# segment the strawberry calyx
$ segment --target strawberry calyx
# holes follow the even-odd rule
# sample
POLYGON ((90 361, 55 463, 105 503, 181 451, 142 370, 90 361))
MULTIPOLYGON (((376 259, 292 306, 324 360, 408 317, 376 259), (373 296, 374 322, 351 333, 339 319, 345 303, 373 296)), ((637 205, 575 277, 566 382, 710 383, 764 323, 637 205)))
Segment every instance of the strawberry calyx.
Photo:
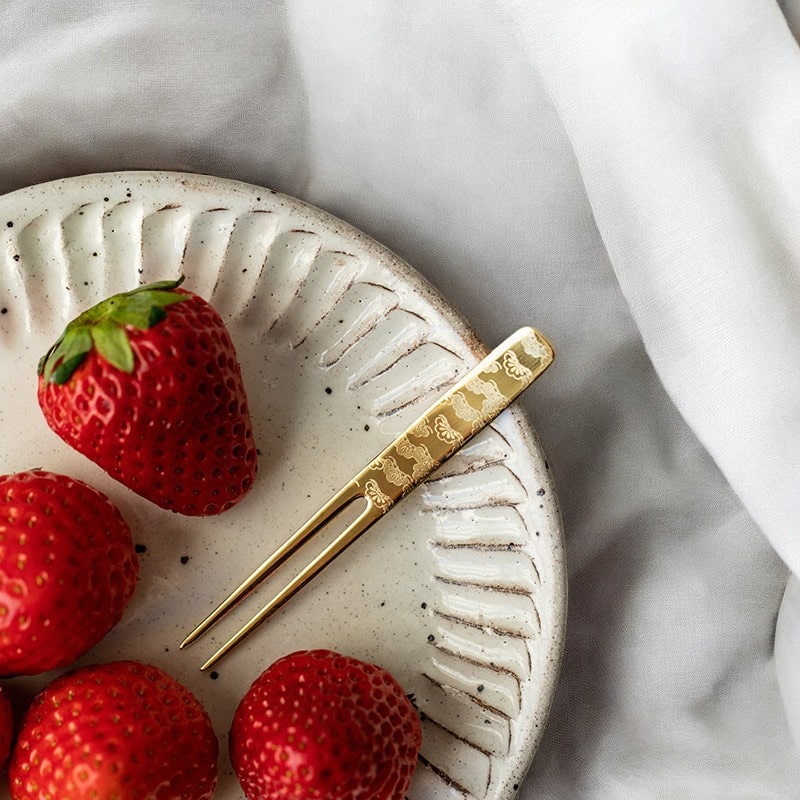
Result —
POLYGON ((124 293, 111 296, 81 314, 68 324, 62 334, 39 362, 38 373, 46 383, 61 385, 65 383, 93 349, 111 365, 129 375, 134 371, 134 356, 129 339, 129 329, 148 330, 165 318, 168 306, 186 299, 188 295, 174 291, 184 282, 184 275, 177 280, 153 282, 124 293))

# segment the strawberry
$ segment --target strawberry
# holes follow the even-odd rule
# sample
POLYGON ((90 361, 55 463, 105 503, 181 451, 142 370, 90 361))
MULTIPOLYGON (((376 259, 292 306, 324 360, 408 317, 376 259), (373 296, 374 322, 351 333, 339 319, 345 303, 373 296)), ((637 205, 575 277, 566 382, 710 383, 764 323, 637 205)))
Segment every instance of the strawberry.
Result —
POLYGON ((38 470, 0 476, 0 671, 2 675, 39 673, 70 664, 104 637, 119 620, 134 591, 138 576, 138 564, 130 529, 116 508, 105 495, 77 479, 38 470))
POLYGON ((4 765, 9 755, 11 743, 13 736, 13 713, 11 703, 7 694, 0 687, 0 768, 4 765))
POLYGON ((84 667, 54 680, 35 699, 23 718, 8 770, 12 800, 210 800, 217 782, 218 742, 207 714, 192 693, 164 671, 131 660, 84 667))
POLYGON ((421 743, 421 728, 418 716, 396 679, 384 668, 327 650, 298 651, 276 661, 253 683, 236 710, 229 738, 231 762, 248 800, 402 800, 409 786, 421 743))
POLYGON ((211 515, 225 511, 242 499, 254 482, 257 459, 245 390, 232 340, 219 314, 202 297, 179 288, 181 281, 152 283, 102 301, 73 320, 39 363, 38 399, 48 425, 65 441, 124 484, 157 505, 186 515, 211 515))

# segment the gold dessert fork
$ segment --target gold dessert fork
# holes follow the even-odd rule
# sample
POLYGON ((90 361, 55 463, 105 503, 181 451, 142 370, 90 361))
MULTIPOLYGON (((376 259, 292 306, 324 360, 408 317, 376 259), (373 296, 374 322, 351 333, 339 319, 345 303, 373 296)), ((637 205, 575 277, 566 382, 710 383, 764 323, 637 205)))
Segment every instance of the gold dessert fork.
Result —
POLYGON ((258 567, 189 634, 180 645, 181 650, 198 639, 264 581, 302 545, 356 500, 366 501, 363 510, 331 543, 277 593, 263 608, 201 666, 201 670, 207 670, 227 654, 380 518, 498 415, 550 365, 554 356, 552 346, 537 330, 527 327, 518 330, 465 375, 335 495, 258 567))

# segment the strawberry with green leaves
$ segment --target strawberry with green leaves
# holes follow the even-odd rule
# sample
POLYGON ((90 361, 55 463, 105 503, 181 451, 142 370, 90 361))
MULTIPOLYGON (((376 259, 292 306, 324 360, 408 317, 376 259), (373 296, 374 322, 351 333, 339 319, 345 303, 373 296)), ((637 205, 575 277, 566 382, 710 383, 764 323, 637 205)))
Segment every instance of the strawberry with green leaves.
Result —
POLYGON ((121 661, 84 667, 57 678, 36 696, 22 720, 9 765, 9 780, 12 800, 211 800, 217 781, 218 742, 208 715, 194 695, 165 671, 133 661, 121 661))
POLYGON ((65 441, 128 487, 161 507, 188 515, 201 516, 221 513, 239 502, 253 485, 258 462, 244 385, 232 340, 219 314, 202 297, 180 288, 181 280, 152 283, 107 299, 75 318, 39 363, 38 399, 48 425, 65 441))
POLYGON ((248 800, 403 800, 409 787, 421 744, 421 725, 417 713, 397 680, 385 669, 326 649, 294 652, 275 662, 254 682, 235 712, 229 739, 231 762, 248 800))

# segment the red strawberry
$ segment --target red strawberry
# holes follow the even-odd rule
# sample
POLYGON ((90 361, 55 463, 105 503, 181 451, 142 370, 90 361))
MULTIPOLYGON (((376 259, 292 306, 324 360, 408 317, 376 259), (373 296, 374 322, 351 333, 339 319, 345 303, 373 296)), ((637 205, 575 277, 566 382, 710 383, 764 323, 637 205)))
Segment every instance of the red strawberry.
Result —
POLYGON ((257 461, 246 395, 233 343, 218 313, 203 298, 178 288, 181 281, 153 283, 109 298, 75 318, 40 363, 38 398, 48 424, 60 437, 134 491, 162 507, 189 515, 218 514, 240 501, 253 484, 257 461))
POLYGON ((421 743, 421 725, 413 706, 394 677, 384 669, 325 649, 295 652, 275 662, 255 681, 236 710, 229 738, 231 761, 248 800, 402 800, 409 786, 421 743))
POLYGON ((108 497, 82 482, 62 475, 37 470, 0 477, 0 675, 35 674, 70 664, 105 636, 119 620, 138 583, 138 563, 129 527, 108 497))
POLYGON ((163 671, 131 660, 85 667, 56 679, 36 697, 23 719, 8 769, 12 800, 211 800, 217 780, 218 742, 206 712, 192 693, 163 671))
POLYGON ((6 693, 0 688, 0 768, 4 765, 9 755, 11 742, 13 737, 13 715, 11 703, 6 693))

